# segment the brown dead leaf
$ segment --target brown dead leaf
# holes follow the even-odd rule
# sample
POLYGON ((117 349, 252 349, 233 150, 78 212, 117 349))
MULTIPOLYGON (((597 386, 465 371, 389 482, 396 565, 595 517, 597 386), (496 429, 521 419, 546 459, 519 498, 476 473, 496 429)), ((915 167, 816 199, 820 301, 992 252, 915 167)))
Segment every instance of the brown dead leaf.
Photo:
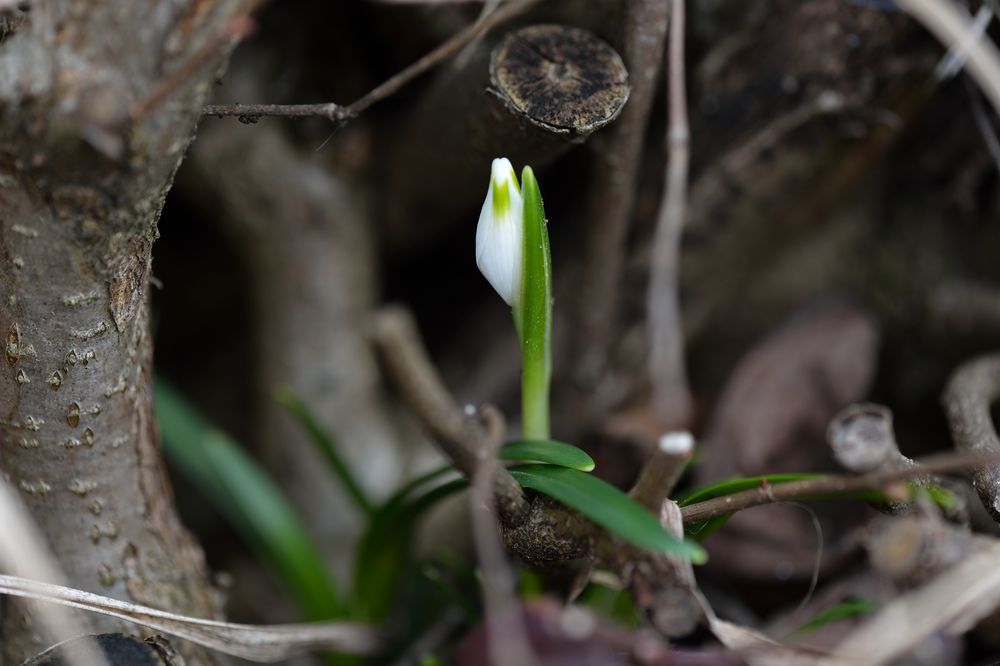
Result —
MULTIPOLYGON (((865 397, 874 373, 878 340, 878 325, 866 311, 845 301, 829 301, 802 309, 745 355, 731 376, 709 422, 696 471, 697 486, 733 477, 785 472, 818 471, 833 465, 824 434, 830 420, 841 408, 865 397)), ((811 518, 798 508, 779 505, 743 512, 734 517, 726 529, 708 541, 711 567, 741 578, 775 581, 808 579, 814 569, 817 538, 811 518)), ((854 547, 828 543, 823 566, 834 565, 854 547)))

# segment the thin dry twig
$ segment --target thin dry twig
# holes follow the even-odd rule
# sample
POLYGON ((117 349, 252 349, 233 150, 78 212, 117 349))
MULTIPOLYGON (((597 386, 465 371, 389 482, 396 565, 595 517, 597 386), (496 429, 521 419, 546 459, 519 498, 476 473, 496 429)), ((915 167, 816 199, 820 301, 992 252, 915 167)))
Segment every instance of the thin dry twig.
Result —
MULTIPOLYGON (((489 442, 489 435, 478 420, 457 405, 445 386, 422 344, 415 323, 407 310, 398 306, 388 306, 380 310, 373 319, 372 335, 387 373, 406 403, 437 442, 445 456, 470 480, 478 469, 481 453, 489 442)), ((500 468, 495 477, 495 490, 501 517, 507 525, 521 524, 528 511, 528 504, 521 487, 506 470, 500 468)))
MULTIPOLYGON (((691 562, 668 558, 668 567, 663 575, 657 577, 658 582, 677 591, 683 591, 683 597, 669 596, 665 599, 677 604, 680 599, 684 599, 684 603, 678 610, 704 622, 715 636, 726 648, 740 655, 742 663, 747 663, 753 666, 774 666, 778 664, 810 664, 816 654, 797 647, 782 645, 755 630, 720 619, 698 587, 691 562)), ((668 501, 663 503, 660 518, 665 528, 677 537, 683 536, 682 516, 680 510, 674 502, 668 501)), ((688 620, 685 615, 668 617, 671 623, 688 620)))
POLYGON ((649 335, 650 374, 652 382, 653 404, 658 416, 667 424, 675 426, 687 423, 692 407, 685 369, 683 329, 681 323, 679 299, 679 265, 680 245, 685 216, 688 178, 690 136, 685 85, 684 42, 684 0, 671 0, 667 76, 669 101, 667 142, 668 146, 668 162, 665 174, 664 188, 653 245, 647 300, 649 335))
POLYGON ((972 82, 966 77, 964 81, 969 94, 973 117, 977 127, 999 172, 1000 170, 1000 140, 993 125, 982 98, 981 91, 977 90, 972 82))
MULTIPOLYGON (((4 526, 0 537, 0 569, 22 577, 50 581, 59 581, 63 579, 57 563, 49 551, 44 538, 38 531, 28 511, 23 505, 15 492, 0 479, 0 525, 4 526)), ((90 633, 85 620, 67 609, 31 602, 31 606, 48 641, 53 644, 90 633)), ((107 662, 93 644, 83 641, 77 649, 66 655, 70 666, 107 666, 107 662)))
MULTIPOLYGON (((935 76, 940 81, 952 78, 963 68, 967 56, 957 47, 952 47, 939 62, 935 69, 935 76)), ((984 4, 971 19, 970 32, 967 39, 981 39, 993 17, 991 8, 984 4)), ((961 14, 966 18, 970 18, 967 8, 962 5, 957 5, 961 14)))
POLYGON ((245 13, 230 20, 221 30, 157 87, 142 101, 133 106, 130 112, 133 122, 139 122, 155 109, 186 81, 193 75, 213 61, 231 45, 249 35, 255 27, 250 15, 261 2, 257 0, 245 13))
POLYGON ((875 665, 892 663, 910 652, 930 636, 940 632, 956 634, 966 631, 978 620, 990 613, 1000 602, 1000 542, 985 539, 981 547, 962 561, 950 567, 925 585, 899 597, 879 610, 874 616, 849 635, 835 649, 836 656, 814 662, 819 666, 868 664, 875 665))
POLYGON ((813 479, 770 485, 763 485, 758 488, 738 492, 682 507, 682 513, 685 524, 697 523, 745 509, 776 502, 870 490, 879 490, 898 482, 931 474, 942 474, 973 469, 988 463, 1000 463, 1000 453, 977 453, 938 455, 915 461, 914 465, 906 468, 880 471, 858 476, 829 476, 813 479))
POLYGON ((89 611, 131 622, 179 637, 226 654, 257 662, 277 662, 312 651, 329 650, 359 655, 376 653, 383 641, 371 626, 347 622, 320 622, 307 624, 253 625, 222 622, 181 615, 75 589, 14 576, 0 575, 0 593, 89 611))
POLYGON ((952 3, 944 0, 895 0, 898 4, 920 22, 945 45, 956 50, 967 58, 966 65, 970 73, 990 100, 996 111, 1000 114, 1000 55, 996 47, 988 37, 977 35, 972 19, 958 11, 952 3))
POLYGON ((695 441, 688 432, 672 432, 662 436, 652 454, 641 471, 639 477, 630 493, 633 498, 656 515, 660 513, 663 503, 678 481, 693 453, 695 441))
MULTIPOLYGON (((953 438, 957 449, 964 452, 1000 456, 1000 441, 992 421, 991 406, 1000 396, 1000 353, 974 360, 960 367, 952 376, 943 395, 943 400, 953 438)), ((973 483, 986 509, 996 520, 1000 521, 1000 464, 983 465, 973 473, 973 483)))
POLYGON ((205 105, 202 111, 203 115, 215 116, 220 118, 230 116, 237 116, 248 121, 252 121, 262 117, 324 117, 334 122, 344 122, 349 116, 348 108, 339 104, 331 102, 312 104, 237 104, 205 105))
POLYGON ((444 42, 433 50, 347 106, 333 103, 279 105, 275 104, 237 104, 205 105, 202 114, 219 117, 238 117, 252 119, 263 116, 301 117, 314 116, 326 118, 338 124, 343 124, 359 115, 373 105, 393 95, 411 81, 457 53, 472 42, 493 29, 519 15, 540 0, 511 0, 491 12, 483 14, 472 24, 444 42))
POLYGON ((469 499, 471 510, 472 531, 483 579, 484 602, 486 609, 486 621, 489 627, 488 647, 492 662, 498 666, 532 666, 536 662, 523 624, 524 620, 517 597, 514 578, 505 556, 497 530, 497 517, 494 509, 492 482, 500 467, 497 457, 504 436, 504 419, 498 410, 488 407, 481 410, 487 434, 480 452, 479 465, 471 480, 469 499))

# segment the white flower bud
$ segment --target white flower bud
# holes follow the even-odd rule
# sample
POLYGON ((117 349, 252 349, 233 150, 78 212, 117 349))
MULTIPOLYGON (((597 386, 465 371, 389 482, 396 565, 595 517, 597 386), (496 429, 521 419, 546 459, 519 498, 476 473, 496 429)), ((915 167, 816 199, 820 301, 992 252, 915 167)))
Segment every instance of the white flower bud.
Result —
POLYGON ((493 159, 489 188, 480 215, 476 236, 476 261, 481 272, 508 305, 514 306, 520 298, 522 275, 523 227, 524 223, 522 195, 511 162, 505 158, 493 159))

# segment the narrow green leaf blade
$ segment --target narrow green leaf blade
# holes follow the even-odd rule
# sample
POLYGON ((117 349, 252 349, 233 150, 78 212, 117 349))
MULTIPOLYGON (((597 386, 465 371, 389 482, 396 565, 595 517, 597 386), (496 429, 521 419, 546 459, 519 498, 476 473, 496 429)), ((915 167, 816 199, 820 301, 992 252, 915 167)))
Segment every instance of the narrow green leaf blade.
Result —
POLYGON ((594 476, 574 469, 549 465, 530 465, 510 470, 515 479, 525 487, 548 495, 585 515, 596 523, 640 547, 659 552, 685 557, 696 563, 704 563, 707 558, 705 551, 695 543, 678 539, 666 531, 655 517, 639 504, 613 486, 594 476))
POLYGON ((544 463, 575 469, 585 472, 592 471, 595 467, 595 462, 586 452, 572 445, 552 440, 520 440, 507 443, 500 452, 500 459, 506 461, 544 463))
MULTIPOLYGON (((798 481, 805 481, 823 478, 829 475, 818 473, 782 473, 730 479, 690 491, 676 501, 681 507, 751 489, 760 488, 765 484, 774 485, 798 481)), ((866 489, 832 493, 824 493, 798 498, 805 501, 836 499, 850 499, 876 503, 884 503, 889 501, 885 494, 877 490, 866 489)), ((685 533, 701 542, 709 535, 727 523, 732 513, 712 518, 703 522, 685 525, 685 533)), ((946 506, 948 495, 935 492, 931 490, 930 495, 936 501, 946 502, 942 506, 946 506)))
MULTIPOLYGON (((410 496, 430 483, 449 476, 458 476, 459 474, 453 465, 446 465, 427 472, 411 480, 402 486, 380 505, 375 510, 375 514, 384 513, 404 503, 410 496)), ((374 517, 369 520, 374 520, 374 517)))
POLYGON ((685 525, 685 534, 689 537, 694 539, 700 543, 704 541, 710 534, 719 529, 726 524, 733 514, 730 513, 715 517, 699 523, 689 524, 685 525))
POLYGON ((549 438, 549 387, 551 372, 552 277, 551 257, 545 215, 538 183, 530 166, 525 166, 522 172, 522 189, 524 213, 520 315, 516 317, 521 338, 523 368, 522 381, 522 416, 525 438, 531 440, 545 440, 549 438))
POLYGON ((279 403, 283 406, 296 418, 325 457, 335 475, 363 513, 370 515, 373 510, 372 504, 347 463, 337 450, 334 440, 319 423, 303 400, 287 387, 277 390, 275 397, 279 403))
POLYGON ((321 555, 282 493, 253 460, 231 438, 211 427, 174 389, 159 379, 156 386, 156 409, 166 454, 226 518, 260 557, 271 565, 289 587, 304 615, 313 620, 344 617, 346 613, 321 555))
POLYGON ((391 500, 374 511, 356 550, 352 606, 357 620, 382 621, 390 611, 407 575, 415 565, 412 545, 413 535, 420 518, 431 508, 443 499, 467 487, 467 480, 459 478, 440 484, 412 497, 406 494, 400 495, 395 501, 391 500))
POLYGON ((266 550, 266 554, 293 590, 305 609, 313 616, 324 615, 345 616, 346 611, 332 593, 332 585, 321 556, 299 521, 294 511, 277 489, 252 459, 222 433, 213 430, 203 438, 203 445, 220 481, 239 507, 253 531, 253 539, 266 550))
POLYGON ((795 481, 823 478, 828 475, 817 473, 785 473, 735 478, 715 483, 689 492, 681 496, 677 501, 681 507, 714 498, 727 495, 746 490, 760 487, 763 482, 773 485, 795 481))

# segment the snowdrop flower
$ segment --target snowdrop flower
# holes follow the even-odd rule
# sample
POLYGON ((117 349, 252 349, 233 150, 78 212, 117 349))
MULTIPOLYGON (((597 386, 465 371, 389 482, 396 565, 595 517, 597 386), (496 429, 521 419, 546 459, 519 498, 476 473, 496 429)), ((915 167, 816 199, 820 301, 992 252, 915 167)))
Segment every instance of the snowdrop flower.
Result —
POLYGON ((521 297, 524 220, 523 199, 513 167, 507 158, 493 159, 489 188, 481 211, 476 234, 476 261, 481 272, 506 303, 514 307, 521 297))

